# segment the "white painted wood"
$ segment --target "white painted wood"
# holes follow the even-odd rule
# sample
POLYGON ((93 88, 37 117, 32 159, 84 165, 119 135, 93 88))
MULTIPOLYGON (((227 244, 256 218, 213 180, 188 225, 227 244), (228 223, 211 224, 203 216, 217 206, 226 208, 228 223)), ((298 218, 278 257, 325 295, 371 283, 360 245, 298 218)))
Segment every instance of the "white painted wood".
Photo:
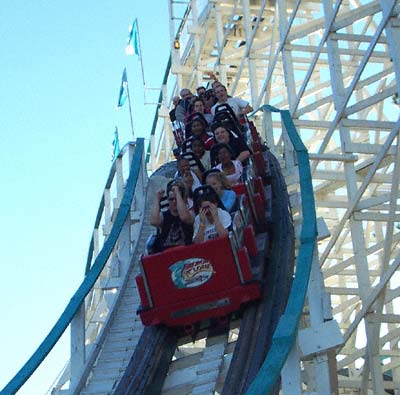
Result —
POLYGON ((322 217, 318 217, 317 220, 317 231, 318 235, 317 236, 317 240, 320 241, 324 239, 329 237, 331 235, 327 225, 324 218, 322 217))
POLYGON ((281 381, 282 379, 282 395, 301 395, 302 393, 301 386, 302 388, 302 384, 300 365, 300 358, 298 350, 297 339, 295 343, 289 354, 288 358, 282 370, 281 381))
POLYGON ((340 329, 336 321, 332 320, 315 326, 305 329, 299 331, 299 346, 303 357, 310 357, 333 348, 337 348, 343 344, 343 337, 340 331, 340 329))
MULTIPOLYGON (((140 302, 134 278, 137 273, 137 268, 136 263, 138 258, 142 251, 138 249, 133 257, 121 252, 120 258, 125 254, 131 263, 129 276, 124 282, 122 293, 118 301, 118 305, 114 309, 113 319, 108 328, 101 345, 101 350, 90 372, 88 381, 79 393, 84 394, 95 394, 102 391, 110 391, 115 388, 123 374, 141 334, 143 328, 139 316, 136 315, 136 310, 140 302)), ((148 184, 149 188, 147 192, 149 196, 165 184, 166 180, 162 177, 156 177, 148 184)), ((147 221, 144 224, 140 232, 140 237, 134 242, 143 247, 143 244, 147 238, 150 228, 147 221)), ((152 199, 147 199, 147 203, 145 215, 140 220, 148 221, 152 199)), ((131 226, 129 222, 126 228, 128 232, 131 226)), ((131 214, 131 218, 137 217, 137 214, 131 214)), ((146 199, 142 199, 143 204, 146 199)))
MULTIPOLYGON (((323 218, 326 226, 323 238, 318 242, 323 284, 318 299, 321 321, 334 317, 347 339, 340 353, 337 369, 332 368, 331 353, 320 359, 304 361, 301 394, 315 394, 328 383, 326 372, 336 372, 339 394, 383 393, 383 388, 392 388, 399 393, 398 378, 400 332, 398 323, 400 292, 398 284, 399 269, 390 270, 387 264, 395 262, 400 240, 397 224, 399 214, 397 174, 398 152, 398 106, 393 104, 391 95, 399 89, 399 1, 385 0, 363 1, 342 1, 284 0, 252 2, 212 0, 203 9, 203 1, 191 2, 193 11, 186 22, 193 47, 172 51, 172 68, 176 75, 175 89, 208 83, 207 71, 214 71, 235 95, 243 94, 256 108, 264 103, 292 111, 295 124, 310 154, 317 211, 317 216, 323 218), (394 382, 379 380, 382 372, 381 359, 388 354, 386 361, 393 370, 394 382), (379 287, 385 297, 371 299, 379 287), (324 375, 315 374, 316 366, 323 366, 324 375), (240 47, 235 47, 240 39, 246 42, 240 47), (252 18, 260 18, 255 24, 252 18)), ((257 125, 272 151, 279 157, 291 195, 299 193, 298 176, 290 165, 297 163, 290 156, 282 157, 284 150, 279 117, 267 113, 258 115, 257 125)), ((166 154, 164 145, 151 136, 151 168, 155 169, 166 154)), ((178 4, 169 0, 171 45, 174 39, 178 4)), ((118 347, 124 342, 123 331, 109 332, 118 347)), ((311 328, 308 305, 301 320, 305 328, 311 328)), ((91 312, 97 305, 104 306, 94 294, 87 306, 91 312)), ((96 229, 94 235, 96 254, 104 241, 96 229)), ((94 334, 101 323, 97 313, 90 325, 94 334)), ((228 370, 230 353, 223 358, 221 373, 228 370)), ((297 219, 302 219, 298 204, 292 207, 297 219)), ((163 134, 170 134, 168 127, 164 127, 160 139, 168 143, 163 134)), ((195 391, 207 392, 209 388, 199 385, 195 391)), ((132 223, 130 229, 132 241, 136 230, 132 223)), ((188 384, 187 392, 194 390, 192 384, 188 384)), ((122 308, 127 316, 130 309, 122 308)), ((335 388, 331 376, 330 385, 335 388)))
POLYGON ((70 374, 71 386, 75 386, 79 380, 82 370, 84 366, 86 356, 85 345, 85 312, 83 304, 78 313, 73 320, 71 324, 71 353, 70 370, 70 374))
MULTIPOLYGON (((262 14, 264 22, 256 27, 251 45, 251 57, 257 64, 258 93, 255 108, 267 97, 267 103, 282 108, 296 109, 294 121, 309 151, 312 162, 318 217, 324 217, 326 228, 319 244, 325 289, 329 294, 322 292, 319 299, 322 321, 333 316, 344 332, 364 305, 370 289, 369 283, 377 283, 382 265, 381 259, 383 251, 397 251, 399 239, 395 231, 392 237, 384 237, 390 229, 390 221, 400 213, 390 196, 395 159, 388 156, 397 154, 396 143, 392 138, 395 134, 398 107, 391 108, 391 95, 399 84, 397 51, 398 1, 391 18, 386 19, 387 10, 393 3, 389 1, 293 1, 277 0, 273 11, 268 4, 262 14), (328 307, 330 294, 333 308, 328 307), (285 64, 284 57, 292 59, 285 64)), ((249 40, 244 31, 245 23, 237 22, 237 37, 224 31, 224 48, 219 50, 218 64, 235 65, 235 72, 230 74, 227 68, 225 78, 230 78, 237 91, 244 91, 254 70, 240 61, 247 56, 244 46, 238 50, 232 47, 236 38, 249 40)), ((362 331, 358 327, 342 351, 348 364, 342 365, 356 378, 363 372, 355 365, 353 356, 358 355, 358 346, 365 355, 365 349, 357 344, 355 337, 360 338, 362 331)), ((283 152, 279 121, 266 114, 262 119, 268 128, 267 140, 272 152, 283 152)), ((216 32, 209 29, 208 36, 204 36, 203 64, 212 64, 212 45, 216 40, 216 32)), ((290 169, 290 162, 283 162, 287 176, 286 182, 295 194, 299 179, 290 169)), ((222 24, 228 20, 237 2, 224 2, 219 11, 222 24)), ((380 338, 379 344, 368 335, 367 342, 371 341, 367 349, 370 356, 384 354, 380 338)), ((304 393, 316 393, 315 386, 320 385, 316 377, 306 376, 304 393)), ((389 302, 400 296, 393 286, 389 284, 384 308, 390 310, 389 302)), ((368 318, 368 327, 376 328, 374 323, 384 319, 383 315, 361 313, 360 317, 368 318)), ((375 391, 382 393, 378 377, 380 369, 372 363, 375 391)), ((331 371, 329 357, 320 362, 328 366, 326 370, 331 371)), ((259 10, 255 5, 248 15, 255 15, 259 10)), ((299 217, 298 206, 294 205, 294 211, 299 217)), ((311 367, 306 374, 313 375, 311 367)), ((215 0, 213 5, 222 3, 215 0)))
MULTIPOLYGON (((324 239, 330 236, 330 232, 324 218, 323 217, 319 217, 318 219, 317 217, 317 230, 318 234, 317 239, 319 241, 324 239)), ((300 238, 302 225, 303 218, 302 217, 298 217, 294 222, 295 226, 295 231, 296 245, 298 246, 300 242, 300 238)))

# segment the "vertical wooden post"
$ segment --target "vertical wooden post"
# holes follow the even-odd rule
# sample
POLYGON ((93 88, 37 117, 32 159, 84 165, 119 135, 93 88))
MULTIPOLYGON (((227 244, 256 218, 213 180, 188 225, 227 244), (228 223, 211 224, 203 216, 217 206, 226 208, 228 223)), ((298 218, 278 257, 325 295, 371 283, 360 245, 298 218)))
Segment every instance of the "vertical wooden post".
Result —
POLYGON ((85 347, 85 307, 83 302, 80 308, 74 318, 71 322, 71 357, 70 362, 71 370, 70 389, 75 388, 81 376, 81 372, 84 365, 86 356, 85 347))

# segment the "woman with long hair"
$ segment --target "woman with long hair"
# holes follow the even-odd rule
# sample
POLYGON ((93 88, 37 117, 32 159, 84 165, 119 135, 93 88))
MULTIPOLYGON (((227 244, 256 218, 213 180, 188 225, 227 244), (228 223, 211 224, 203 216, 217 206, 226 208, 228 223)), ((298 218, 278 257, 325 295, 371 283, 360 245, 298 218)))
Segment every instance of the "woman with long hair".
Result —
POLYGON ((226 176, 222 172, 218 171, 213 171, 208 173, 206 177, 206 184, 212 187, 216 192, 225 208, 229 212, 235 211, 236 202, 237 200, 235 192, 231 189, 231 185, 226 176))

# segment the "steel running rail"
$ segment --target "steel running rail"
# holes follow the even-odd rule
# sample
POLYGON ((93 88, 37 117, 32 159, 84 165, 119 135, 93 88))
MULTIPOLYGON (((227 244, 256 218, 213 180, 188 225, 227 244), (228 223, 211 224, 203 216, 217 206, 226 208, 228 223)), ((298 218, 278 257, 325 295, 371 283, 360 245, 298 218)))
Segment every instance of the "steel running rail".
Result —
POLYGON ((137 182, 139 177, 144 151, 144 138, 138 138, 135 145, 135 149, 126 186, 116 218, 111 230, 110 234, 83 281, 73 296, 62 314, 41 344, 26 363, 3 389, 0 393, 0 395, 14 395, 24 384, 40 365, 62 335, 78 311, 86 296, 94 285, 98 277, 106 264, 109 257, 113 250, 126 218, 129 214, 137 182))
POLYGON ((308 152, 298 133, 288 110, 281 110, 269 105, 264 105, 252 113, 253 116, 257 111, 272 112, 279 112, 283 123, 297 155, 299 172, 303 218, 308 218, 302 224, 299 251, 295 274, 286 308, 274 333, 270 350, 257 375, 245 395, 269 395, 278 379, 290 351, 294 345, 308 286, 314 249, 317 241, 317 225, 312 182, 308 152))

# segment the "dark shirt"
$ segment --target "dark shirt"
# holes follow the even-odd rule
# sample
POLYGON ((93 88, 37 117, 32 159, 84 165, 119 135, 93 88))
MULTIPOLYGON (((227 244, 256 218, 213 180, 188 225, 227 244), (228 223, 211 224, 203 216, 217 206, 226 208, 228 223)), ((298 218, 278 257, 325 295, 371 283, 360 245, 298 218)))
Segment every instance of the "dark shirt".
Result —
POLYGON ((191 98, 189 98, 185 100, 181 100, 175 110, 175 116, 177 121, 186 123, 186 119, 187 117, 191 112, 191 98))
POLYGON ((168 248, 181 245, 186 245, 191 244, 193 235, 193 225, 187 224, 180 219, 179 216, 175 216, 171 214, 170 210, 166 210, 168 211, 163 212, 163 223, 161 229, 161 233, 158 235, 157 246, 158 253, 168 248))
POLYGON ((174 122, 176 120, 176 116, 175 114, 176 108, 172 109, 169 113, 169 115, 171 122, 174 122))

